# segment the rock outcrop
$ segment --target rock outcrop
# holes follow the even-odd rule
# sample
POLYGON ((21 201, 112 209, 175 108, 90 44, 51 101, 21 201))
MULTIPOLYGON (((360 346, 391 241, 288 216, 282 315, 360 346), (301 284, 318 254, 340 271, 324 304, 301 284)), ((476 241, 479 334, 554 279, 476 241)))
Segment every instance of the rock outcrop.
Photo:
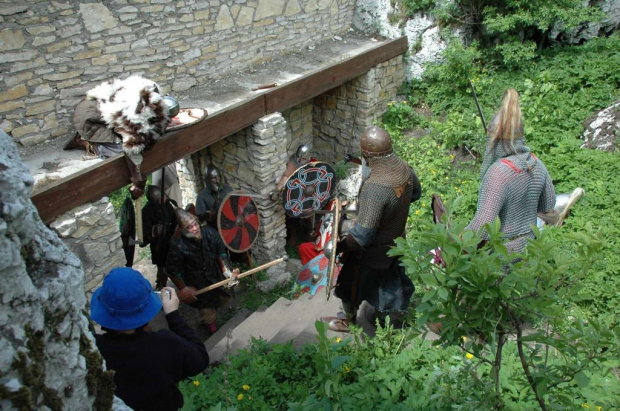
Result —
POLYGON ((620 150, 620 100, 611 106, 599 112, 584 122, 584 131, 581 137, 584 141, 582 147, 613 152, 620 150))

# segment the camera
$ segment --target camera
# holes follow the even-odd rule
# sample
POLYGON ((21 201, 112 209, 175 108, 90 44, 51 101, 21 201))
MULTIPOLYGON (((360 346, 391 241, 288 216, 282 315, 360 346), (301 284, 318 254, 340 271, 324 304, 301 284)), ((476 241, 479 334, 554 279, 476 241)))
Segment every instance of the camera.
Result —
MULTIPOLYGON (((154 293, 159 296, 160 300, 164 301, 163 300, 162 293, 161 291, 155 291, 154 293)), ((168 300, 169 299, 171 298, 171 294, 170 290, 165 290, 165 292, 168 300)))

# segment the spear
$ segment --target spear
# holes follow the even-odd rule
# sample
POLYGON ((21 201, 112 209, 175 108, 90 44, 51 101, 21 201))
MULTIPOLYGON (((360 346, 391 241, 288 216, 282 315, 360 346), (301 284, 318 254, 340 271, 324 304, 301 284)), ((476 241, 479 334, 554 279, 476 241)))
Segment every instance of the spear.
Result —
POLYGON ((469 84, 471 88, 472 92, 478 111, 480 117, 484 128, 485 134, 487 134, 487 127, 483 113, 477 97, 477 96, 473 82, 469 79, 469 84))

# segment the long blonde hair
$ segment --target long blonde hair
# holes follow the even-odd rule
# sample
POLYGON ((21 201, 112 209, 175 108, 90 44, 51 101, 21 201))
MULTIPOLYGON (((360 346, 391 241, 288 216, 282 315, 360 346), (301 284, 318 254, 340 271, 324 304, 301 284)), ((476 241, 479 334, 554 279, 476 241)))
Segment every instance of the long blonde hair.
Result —
POLYGON ((493 128, 489 130, 490 144, 498 140, 506 140, 510 142, 511 147, 515 138, 519 138, 523 136, 523 127, 521 110, 519 100, 519 94, 515 89, 509 88, 503 94, 501 107, 497 115, 498 116, 497 121, 493 128))

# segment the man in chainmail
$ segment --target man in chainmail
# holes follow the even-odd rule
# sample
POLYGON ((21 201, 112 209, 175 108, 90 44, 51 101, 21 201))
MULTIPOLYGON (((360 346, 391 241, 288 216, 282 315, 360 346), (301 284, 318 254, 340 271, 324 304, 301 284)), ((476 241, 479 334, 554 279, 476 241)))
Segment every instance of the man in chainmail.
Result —
POLYGON ((231 186, 226 182, 219 168, 212 164, 210 164, 205 167, 203 174, 205 182, 205 188, 199 192, 196 201, 196 214, 201 222, 205 222, 210 226, 217 230, 217 216, 220 205, 232 190, 231 186))
POLYGON ((355 321, 360 303, 365 300, 374 307, 377 318, 382 322, 388 314, 394 324, 401 322, 405 314, 414 290, 414 286, 396 257, 389 257, 387 253, 396 238, 404 236, 404 232, 411 202, 418 200, 421 195, 421 187, 418 178, 411 167, 394 153, 390 136, 386 131, 373 125, 363 133, 360 143, 362 154, 371 170, 369 176, 364 182, 359 194, 358 217, 354 226, 346 236, 337 243, 336 252, 343 253, 343 265, 334 294, 343 301, 344 318, 334 317, 323 317, 330 329, 336 331, 349 331, 349 325, 355 321))
POLYGON ((167 271, 170 278, 179 290, 178 296, 181 301, 199 310, 203 322, 212 334, 217 330, 216 319, 216 310, 227 303, 231 296, 221 287, 205 293, 197 295, 198 290, 228 278, 236 279, 239 269, 232 270, 225 245, 216 230, 209 226, 201 226, 196 216, 178 207, 175 211, 178 225, 181 230, 181 235, 177 238, 172 237, 167 262, 167 271))
MULTIPOLYGON (((493 222, 499 216, 503 235, 509 252, 522 252, 529 238, 535 238, 531 226, 536 224, 537 213, 552 213, 555 205, 555 190, 549 174, 545 166, 530 150, 525 144, 524 130, 519 103, 519 96, 516 90, 508 89, 504 94, 501 107, 489 126, 488 140, 480 175, 481 181, 479 192, 476 215, 467 228, 478 232, 485 224, 493 222)), ((481 235, 483 240, 488 240, 488 233, 483 229, 481 235)))

